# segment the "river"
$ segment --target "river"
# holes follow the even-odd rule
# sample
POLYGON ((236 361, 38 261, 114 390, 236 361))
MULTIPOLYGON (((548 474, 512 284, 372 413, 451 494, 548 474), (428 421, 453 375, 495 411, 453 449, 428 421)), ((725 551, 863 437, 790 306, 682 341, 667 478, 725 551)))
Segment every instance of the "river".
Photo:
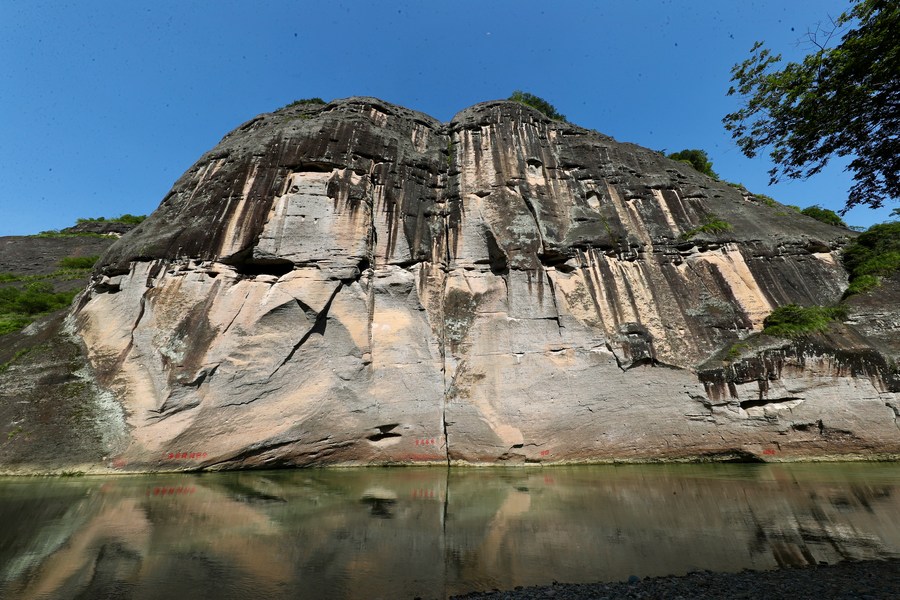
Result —
POLYGON ((733 571, 843 560, 900 557, 900 463, 839 464, 821 463, 591 466, 528 468, 382 468, 90 477, 0 478, 0 597, 55 599, 60 598, 441 598, 470 591, 559 582, 582 582, 685 573, 694 570, 733 571))

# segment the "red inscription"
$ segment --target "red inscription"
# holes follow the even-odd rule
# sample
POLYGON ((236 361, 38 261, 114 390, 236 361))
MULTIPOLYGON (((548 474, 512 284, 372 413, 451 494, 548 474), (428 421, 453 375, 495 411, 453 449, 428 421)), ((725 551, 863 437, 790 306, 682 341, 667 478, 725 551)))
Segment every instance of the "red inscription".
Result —
POLYGON ((173 460, 195 460, 208 457, 208 453, 204 452, 165 452, 164 455, 164 459, 173 460))
POLYGON ((776 451, 773 449, 764 449, 763 452, 764 455, 772 455, 776 454, 776 451))
POLYGON ((148 496, 158 496, 158 497, 174 495, 181 495, 192 494, 196 492, 196 488, 192 486, 188 487, 189 486, 167 487, 163 486, 161 487, 154 487, 152 491, 148 488, 146 494, 148 496))
POLYGON ((429 498, 434 498, 435 494, 434 490, 426 489, 418 489, 412 491, 412 498, 422 498, 420 499, 429 498))
POLYGON ((550 451, 548 450, 544 450, 540 452, 540 456, 545 457, 543 456, 548 456, 550 453, 550 451))
POLYGON ((433 439, 416 439, 414 444, 418 446, 423 445, 435 445, 436 443, 436 439, 432 438, 433 439))

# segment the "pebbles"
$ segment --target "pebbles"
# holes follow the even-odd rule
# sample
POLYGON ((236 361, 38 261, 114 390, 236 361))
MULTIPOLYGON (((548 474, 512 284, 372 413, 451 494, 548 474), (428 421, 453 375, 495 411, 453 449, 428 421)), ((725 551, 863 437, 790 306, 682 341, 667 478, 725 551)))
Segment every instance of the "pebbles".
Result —
POLYGON ((655 577, 636 581, 632 578, 627 582, 584 584, 560 584, 472 594, 454 597, 458 599, 521 600, 553 599, 558 600, 607 599, 629 598, 638 599, 776 599, 782 598, 791 600, 814 599, 900 599, 900 558, 882 561, 865 561, 758 572, 750 571, 730 573, 694 572, 684 576, 655 577))

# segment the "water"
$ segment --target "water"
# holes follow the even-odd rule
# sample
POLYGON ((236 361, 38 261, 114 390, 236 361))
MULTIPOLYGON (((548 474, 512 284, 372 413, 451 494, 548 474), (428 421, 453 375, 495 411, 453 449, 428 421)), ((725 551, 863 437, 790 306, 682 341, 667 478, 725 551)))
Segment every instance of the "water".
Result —
POLYGON ((900 464, 810 464, 802 465, 699 465, 445 470, 441 468, 314 470, 94 478, 0 479, 0 597, 37 598, 435 598, 478 590, 560 582, 580 582, 683 573, 701 568, 722 571, 900 556, 900 464))

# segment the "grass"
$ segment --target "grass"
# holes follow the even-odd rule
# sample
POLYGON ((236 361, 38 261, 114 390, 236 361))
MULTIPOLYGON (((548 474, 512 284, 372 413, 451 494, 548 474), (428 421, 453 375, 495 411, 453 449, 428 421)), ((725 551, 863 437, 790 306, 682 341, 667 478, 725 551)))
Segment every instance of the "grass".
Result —
POLYGON ((713 214, 707 214, 704 218, 704 223, 697 227, 682 233, 680 237, 683 240, 689 240, 699 233, 715 235, 732 230, 731 224, 713 214))
POLYGON ((763 333, 770 336, 791 338, 818 332, 826 330, 832 321, 846 319, 846 309, 842 306, 820 306, 816 305, 805 307, 794 304, 789 304, 775 309, 770 315, 765 318, 763 333))
POLYGON ((750 345, 745 343, 736 343, 731 346, 726 355, 729 360, 735 360, 741 356, 743 352, 750 349, 750 345))
POLYGON ((105 239, 114 238, 117 236, 110 234, 104 234, 89 232, 62 232, 58 230, 49 230, 38 233, 26 237, 45 238, 72 238, 77 237, 100 238, 105 239))
POLYGON ((63 269, 91 269, 99 258, 98 254, 93 256, 65 257, 59 261, 59 266, 63 269))

